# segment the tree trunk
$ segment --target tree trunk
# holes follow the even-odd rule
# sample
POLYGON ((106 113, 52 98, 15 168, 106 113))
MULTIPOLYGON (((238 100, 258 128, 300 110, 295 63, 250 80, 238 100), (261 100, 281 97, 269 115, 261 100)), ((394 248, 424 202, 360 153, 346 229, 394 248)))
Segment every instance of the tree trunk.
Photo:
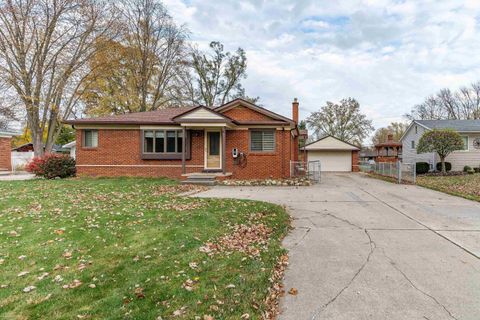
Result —
POLYGON ((441 168, 442 174, 446 174, 446 171, 445 158, 443 157, 440 158, 441 162, 441 168))
POLYGON ((37 157, 42 156, 44 155, 43 138, 43 132, 40 128, 39 130, 36 130, 35 133, 32 129, 32 140, 34 151, 34 156, 37 157))

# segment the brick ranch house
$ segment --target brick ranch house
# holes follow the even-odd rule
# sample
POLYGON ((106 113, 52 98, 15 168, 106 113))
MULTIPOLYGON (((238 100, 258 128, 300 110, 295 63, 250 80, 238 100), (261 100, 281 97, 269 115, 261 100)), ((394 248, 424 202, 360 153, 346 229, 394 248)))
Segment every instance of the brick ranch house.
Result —
POLYGON ((220 179, 230 178, 239 179, 285 178, 290 176, 290 160, 298 160, 298 103, 296 98, 292 104, 292 120, 242 99, 237 99, 216 108, 208 108, 203 106, 193 107, 168 108, 155 111, 66 121, 76 129, 76 152, 77 174, 81 176, 132 176, 184 178, 194 173, 213 173, 220 179))

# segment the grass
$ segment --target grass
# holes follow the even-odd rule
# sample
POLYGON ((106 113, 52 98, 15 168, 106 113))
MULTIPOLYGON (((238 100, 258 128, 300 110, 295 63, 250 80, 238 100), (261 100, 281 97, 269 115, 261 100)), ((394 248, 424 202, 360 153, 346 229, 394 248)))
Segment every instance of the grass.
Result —
POLYGON ((450 176, 417 176, 417 184, 421 186, 453 195, 476 201, 480 201, 480 174, 470 174, 472 175, 450 176))
POLYGON ((258 319, 267 307, 263 302, 271 285, 270 278, 278 257, 285 253, 279 243, 288 230, 288 216, 283 208, 268 203, 234 200, 185 198, 175 195, 176 187, 174 181, 158 179, 91 179, 14 181, 0 183, 0 306, 0 319, 161 319, 192 319, 209 315, 216 319, 237 319, 248 313, 251 319, 258 319), (252 225, 264 223, 273 231, 258 257, 237 251, 208 254, 199 249, 208 242, 213 242, 232 232, 233 227, 240 224, 252 225), (22 291, 29 286, 37 287, 29 292, 22 291), (29 272, 21 277, 21 272, 29 272))

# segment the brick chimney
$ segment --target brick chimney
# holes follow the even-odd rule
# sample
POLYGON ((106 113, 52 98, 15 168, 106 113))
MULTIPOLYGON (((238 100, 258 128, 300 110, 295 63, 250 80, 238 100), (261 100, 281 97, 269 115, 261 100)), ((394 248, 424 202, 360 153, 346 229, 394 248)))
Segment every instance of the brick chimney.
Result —
POLYGON ((297 125, 299 121, 299 106, 298 99, 296 98, 294 98, 294 100, 292 104, 292 119, 297 125))

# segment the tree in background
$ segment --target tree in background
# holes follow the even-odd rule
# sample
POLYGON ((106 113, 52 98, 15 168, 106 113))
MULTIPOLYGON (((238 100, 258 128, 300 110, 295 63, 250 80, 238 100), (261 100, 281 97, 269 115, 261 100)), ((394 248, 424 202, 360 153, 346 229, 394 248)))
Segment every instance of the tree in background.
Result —
POLYGON ((405 132, 409 125, 408 123, 400 122, 392 122, 391 124, 386 127, 380 128, 376 130, 373 137, 372 136, 372 141, 374 145, 387 141, 388 135, 391 134, 393 135, 393 140, 395 141, 399 141, 402 136, 405 132))
POLYGON ((78 91, 89 72, 88 63, 90 57, 101 48, 96 41, 99 37, 110 38, 115 30, 114 26, 115 16, 108 2, 92 0, 75 1, 57 0, 42 1, 32 0, 17 1, 5 0, 0 3, 0 79, 10 86, 6 89, 15 95, 26 115, 27 125, 31 132, 36 156, 44 154, 42 137, 47 132, 45 151, 49 153, 61 129, 60 122, 70 116, 78 101, 78 91))
MULTIPOLYGON (((211 53, 206 53, 194 48, 191 55, 193 75, 186 81, 192 83, 191 88, 195 91, 192 95, 198 103, 210 107, 217 105, 221 105, 235 98, 245 96, 245 91, 241 84, 241 80, 246 78, 247 58, 244 50, 240 48, 234 53, 224 51, 224 46, 219 42, 210 42, 211 53)), ((258 101, 258 97, 253 99, 258 101)))
POLYGON ((451 119, 480 119, 480 80, 479 82, 473 83, 468 87, 467 86, 461 87, 458 91, 454 92, 447 88, 441 90, 437 93, 428 97, 420 104, 416 105, 406 117, 410 119, 432 120, 451 119))
POLYGON ((60 133, 57 138, 55 142, 55 144, 62 146, 66 144, 75 140, 76 138, 75 129, 68 125, 63 125, 61 128, 60 133))
POLYGON ((122 26, 119 39, 102 42, 109 50, 98 51, 89 61, 90 68, 94 71, 89 75, 87 89, 82 94, 81 99, 86 105, 86 113, 93 116, 102 115, 149 111, 165 107, 182 100, 178 95, 185 96, 185 89, 181 88, 180 77, 187 66, 185 62, 188 53, 185 43, 187 36, 187 30, 182 26, 177 26, 161 2, 156 0, 121 0, 119 8, 121 15, 118 21, 122 26))
POLYGON ((440 159, 442 166, 442 173, 446 173, 445 159, 448 155, 454 151, 464 149, 464 143, 461 137, 458 132, 451 130, 448 129, 444 130, 434 130, 425 132, 420 139, 417 148, 417 153, 423 153, 436 152, 440 159))
POLYGON ((372 125, 372 121, 367 119, 365 115, 360 112, 360 105, 355 99, 351 98, 342 99, 339 104, 327 102, 326 106, 322 107, 320 111, 314 112, 306 119, 306 123, 309 128, 313 130, 314 136, 319 137, 326 135, 330 135, 347 142, 352 143, 357 145, 361 145, 363 141, 374 129, 372 125))

